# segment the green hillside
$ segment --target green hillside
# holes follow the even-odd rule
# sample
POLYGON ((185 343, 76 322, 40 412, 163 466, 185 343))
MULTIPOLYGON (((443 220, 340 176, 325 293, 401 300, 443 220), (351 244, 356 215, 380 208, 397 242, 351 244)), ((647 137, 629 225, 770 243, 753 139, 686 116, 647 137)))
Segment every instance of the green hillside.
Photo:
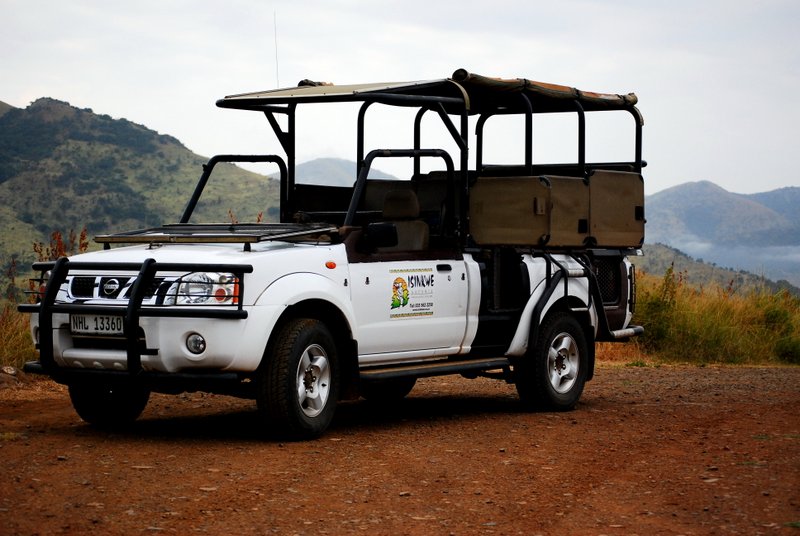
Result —
POLYGON ((637 270, 660 277, 672 266, 675 273, 680 274, 686 284, 692 287, 709 287, 714 286, 740 293, 756 289, 765 289, 774 292, 785 289, 795 295, 800 297, 800 289, 786 281, 775 282, 764 277, 743 270, 737 271, 692 258, 677 249, 659 243, 651 244, 647 243, 642 249, 644 255, 631 258, 631 262, 636 265, 637 270))
MULTIPOLYGON (((51 231, 88 228, 89 235, 153 226, 178 220, 207 159, 194 154, 173 137, 159 134, 145 127, 123 119, 117 120, 52 99, 42 98, 23 109, 10 107, 0 117, 0 222, 4 230, 0 242, 0 251, 6 261, 15 255, 25 262, 32 258, 31 245, 34 240, 46 241, 51 231)), ((217 166, 225 179, 210 182, 206 194, 209 201, 200 207, 199 218, 205 221, 229 221, 228 211, 232 210, 239 220, 254 220, 260 212, 266 220, 277 212, 278 186, 276 181, 228 164, 217 166)))

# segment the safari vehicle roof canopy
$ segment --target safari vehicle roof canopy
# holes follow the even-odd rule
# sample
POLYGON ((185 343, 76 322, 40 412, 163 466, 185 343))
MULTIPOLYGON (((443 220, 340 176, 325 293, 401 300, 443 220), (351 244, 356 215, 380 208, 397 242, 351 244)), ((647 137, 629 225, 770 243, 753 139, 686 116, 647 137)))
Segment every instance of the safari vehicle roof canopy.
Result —
MULTIPOLYGON (((217 101, 218 107, 257 111, 265 115, 286 154, 286 177, 281 183, 281 222, 291 222, 296 214, 344 214, 343 226, 352 226, 367 196, 366 181, 374 158, 409 157, 415 159, 410 187, 420 191, 437 180, 434 174, 422 174, 420 162, 423 158, 442 158, 447 166, 444 200, 431 206, 444 207, 443 235, 453 234, 465 245, 472 243, 561 247, 639 247, 644 238, 644 214, 642 168, 642 117, 636 107, 636 94, 614 94, 585 91, 563 85, 533 81, 526 78, 490 78, 458 69, 448 79, 339 85, 303 79, 297 87, 231 95, 217 101), (295 116, 297 105, 311 103, 358 103, 356 157, 357 175, 352 195, 347 191, 348 206, 333 200, 338 193, 334 187, 323 192, 295 184, 296 127, 295 116), (621 162, 586 162, 586 114, 606 111, 629 113, 634 123, 634 158, 621 162), (533 159, 534 115, 552 113, 574 114, 577 119, 576 161, 556 164, 540 164, 533 159), (418 110, 413 121, 413 148, 375 148, 367 153, 364 124, 371 104, 405 107, 418 110), (524 139, 524 157, 512 164, 484 164, 485 125, 493 116, 516 115, 526 118, 517 135, 524 139), (422 118, 427 113, 438 115, 458 149, 452 154, 439 148, 421 147, 422 118), (518 199, 525 200, 512 215, 507 209, 518 199), (324 199, 327 209, 312 204, 314 198, 324 199), (474 168, 470 169, 470 149, 474 151, 474 168), (529 215, 532 196, 537 213, 529 215), (471 126, 474 122, 474 146, 471 140, 471 126), (276 119, 280 114, 288 119, 282 123, 276 119)), ((369 207, 374 211, 381 208, 374 204, 369 207)))
POLYGON ((255 110, 273 104, 308 102, 374 101, 402 105, 405 100, 410 106, 418 106, 421 100, 430 100, 442 103, 447 113, 456 114, 465 111, 469 114, 500 112, 517 113, 531 109, 534 113, 543 112, 576 111, 576 101, 586 111, 631 109, 637 102, 636 94, 630 93, 625 95, 590 92, 562 85, 534 81, 524 78, 504 79, 487 77, 470 73, 463 69, 457 69, 450 78, 424 81, 376 83, 341 85, 303 80, 297 87, 240 94, 227 96, 216 102, 219 107, 255 110))

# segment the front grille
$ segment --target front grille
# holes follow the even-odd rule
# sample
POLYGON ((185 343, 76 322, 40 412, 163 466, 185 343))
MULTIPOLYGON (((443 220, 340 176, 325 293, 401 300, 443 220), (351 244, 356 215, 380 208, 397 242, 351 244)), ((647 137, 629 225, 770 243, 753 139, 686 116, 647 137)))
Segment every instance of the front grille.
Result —
POLYGON ((74 277, 71 282, 70 293, 74 298, 92 298, 94 294, 94 290, 96 282, 96 277, 74 277))
MULTIPOLYGON (((132 288, 134 282, 134 278, 126 276, 104 276, 100 277, 92 276, 76 276, 71 279, 69 291, 72 297, 78 299, 89 299, 93 298, 110 299, 129 298, 132 288)), ((166 278, 155 278, 145 290, 143 299, 147 300, 155 296, 165 279, 166 278)), ((165 288, 161 294, 167 293, 165 288)))

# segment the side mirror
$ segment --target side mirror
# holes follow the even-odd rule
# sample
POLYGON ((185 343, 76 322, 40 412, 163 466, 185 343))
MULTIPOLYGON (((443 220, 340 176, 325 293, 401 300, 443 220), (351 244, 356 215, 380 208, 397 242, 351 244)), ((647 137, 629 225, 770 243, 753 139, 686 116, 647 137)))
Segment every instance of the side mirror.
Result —
POLYGON ((398 243, 398 239, 397 230, 395 224, 390 222, 378 222, 368 224, 364 238, 367 249, 372 251, 378 248, 395 247, 398 243))

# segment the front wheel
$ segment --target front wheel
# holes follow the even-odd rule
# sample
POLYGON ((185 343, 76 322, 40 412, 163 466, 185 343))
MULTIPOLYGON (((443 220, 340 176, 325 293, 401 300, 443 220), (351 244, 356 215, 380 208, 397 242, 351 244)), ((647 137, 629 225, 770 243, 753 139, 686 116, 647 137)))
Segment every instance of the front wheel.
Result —
POLYGON ((77 383, 68 385, 69 395, 73 406, 78 415, 85 421, 95 426, 107 428, 123 427, 130 424, 140 416, 148 403, 150 391, 140 386, 129 383, 120 382, 111 384, 77 383))
POLYGON ((558 312, 547 317, 540 327, 537 337, 528 352, 514 366, 516 388, 524 405, 532 409, 543 409, 559 411, 572 410, 577 403, 583 391, 588 371, 588 348, 584 331, 580 324, 571 314, 558 312))
POLYGON ((332 420, 339 393, 339 373, 337 349, 333 338, 326 326, 320 321, 312 319, 292 319, 280 329, 265 356, 264 362, 259 370, 257 400, 259 411, 274 433, 292 439, 309 439, 320 436, 327 428, 332 420))

